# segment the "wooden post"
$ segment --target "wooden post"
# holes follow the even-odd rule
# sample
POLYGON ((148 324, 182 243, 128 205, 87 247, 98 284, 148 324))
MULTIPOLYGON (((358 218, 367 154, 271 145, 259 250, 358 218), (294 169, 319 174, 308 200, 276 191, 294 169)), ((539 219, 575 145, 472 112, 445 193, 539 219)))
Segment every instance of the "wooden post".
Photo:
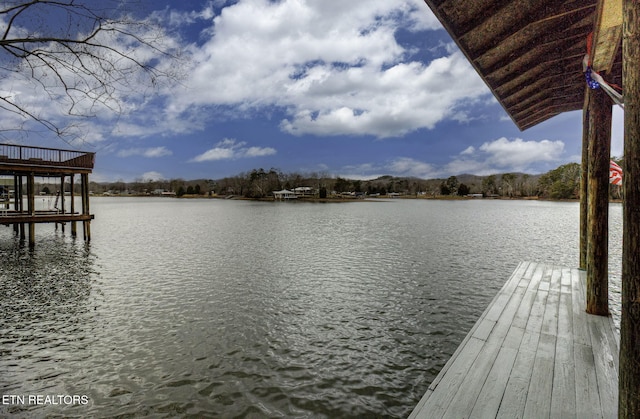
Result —
MULTIPOLYGON (((71 214, 75 214, 75 204, 74 183, 74 179, 75 175, 71 173, 70 177, 71 203, 71 208, 70 210, 71 214)), ((77 225, 76 221, 72 221, 71 224, 71 233, 74 238, 77 236, 77 225)))
POLYGON ((625 105, 624 120, 624 149, 623 184, 624 192, 623 215, 622 303, 620 334, 621 338, 619 364, 619 418, 640 418, 640 235, 640 2, 636 0, 623 0, 623 38, 622 45, 623 67, 623 84, 625 105))
MULTIPOLYGON (((24 210, 23 195, 24 190, 23 189, 23 176, 21 175, 19 176, 18 177, 18 206, 20 214, 23 214, 24 210)), ((25 223, 21 221, 20 226, 20 239, 22 243, 25 239, 26 235, 25 234, 25 223)))
MULTIPOLYGON (((27 202, 28 213, 31 217, 35 217, 35 190, 34 173, 29 173, 27 176, 27 193, 28 197, 27 202)), ((35 222, 29 222, 29 247, 35 247, 35 222)))
POLYGON ((588 186, 587 199, 588 204, 587 261, 587 274, 586 311, 591 314, 602 315, 608 315, 608 219, 609 197, 609 170, 611 135, 612 109, 612 102, 608 95, 601 89, 597 89, 590 92, 587 108, 588 118, 588 169, 587 182, 588 186))
MULTIPOLYGON (((82 213, 84 215, 90 214, 89 203, 89 187, 88 174, 82 172, 81 177, 82 213)), ((83 233, 85 241, 89 242, 91 237, 90 230, 90 220, 85 220, 87 221, 83 221, 83 233)))
POLYGON ((582 149, 580 195, 580 253, 579 268, 583 270, 587 270, 588 224, 588 170, 589 166, 588 153, 590 140, 589 139, 589 108, 588 106, 591 94, 591 89, 585 85, 585 93, 583 109, 583 124, 582 149))
MULTIPOLYGON (((20 196, 20 199, 22 199, 21 197, 18 185, 18 176, 14 174, 14 210, 16 213, 19 209, 18 197, 20 196)), ((18 222, 13 224, 14 233, 17 235, 19 234, 19 226, 18 222)))
MULTIPOLYGON (((64 189, 65 175, 61 175, 60 190, 60 213, 63 214, 65 213, 65 194, 64 189)), ((63 234, 65 231, 65 223, 61 222, 61 227, 63 234)))

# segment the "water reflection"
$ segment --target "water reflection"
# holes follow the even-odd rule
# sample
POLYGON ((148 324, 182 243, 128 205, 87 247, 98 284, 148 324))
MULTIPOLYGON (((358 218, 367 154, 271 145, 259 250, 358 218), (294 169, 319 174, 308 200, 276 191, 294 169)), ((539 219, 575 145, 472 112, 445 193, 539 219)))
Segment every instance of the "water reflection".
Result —
MULTIPOLYGON (((73 241, 61 235, 54 234, 39 238, 37 246, 31 250, 10 235, 2 236, 0 242, 0 334, 0 394, 26 395, 73 394, 74 389, 69 387, 66 377, 88 356, 87 348, 92 340, 94 300, 98 291, 95 286, 95 259, 86 243, 73 241)), ((37 409, 38 406, 1 406, 0 411, 14 414, 21 411, 37 409)))

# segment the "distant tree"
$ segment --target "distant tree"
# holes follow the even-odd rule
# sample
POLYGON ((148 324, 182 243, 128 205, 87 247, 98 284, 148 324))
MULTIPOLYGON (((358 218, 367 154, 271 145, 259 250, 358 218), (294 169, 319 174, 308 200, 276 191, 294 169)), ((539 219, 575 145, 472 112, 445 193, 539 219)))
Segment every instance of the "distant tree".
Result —
POLYGON ((193 195, 195 192, 193 186, 190 185, 187 187, 186 194, 191 195, 193 195))
POLYGON ((501 175, 502 186, 502 190, 503 196, 513 197, 516 177, 516 175, 512 173, 506 173, 501 175))
POLYGON ((281 184, 281 180, 283 177, 282 173, 278 170, 272 167, 267 174, 267 183, 266 188, 268 193, 277 190, 282 190, 281 184))
POLYGON ((465 196, 469 194, 470 193, 470 189, 466 184, 462 183, 461 183, 458 188, 457 194, 460 196, 465 196))
POLYGON ((523 174, 522 176, 522 180, 520 190, 521 195, 526 197, 527 196, 531 196, 532 194, 532 190, 531 180, 530 182, 531 176, 528 174, 523 174))
POLYGON ((324 199, 327 198, 327 191, 326 187, 320 187, 319 192, 319 197, 320 199, 324 199))
POLYGON ((42 189, 42 193, 47 194, 45 195, 50 195, 50 190, 48 186, 44 186, 42 189))
POLYGON ((261 198, 265 196, 268 191, 266 191, 267 183, 268 185, 267 174, 262 167, 257 170, 252 170, 249 175, 249 188, 245 192, 245 196, 253 198, 261 198))
POLYGON ((488 195, 496 194, 497 190, 496 180, 496 176, 494 175, 490 175, 483 179, 482 184, 482 188, 483 194, 488 195))
POLYGON ((183 186, 180 186, 177 191, 176 194, 177 197, 183 197, 181 196, 185 195, 185 190, 183 186))
POLYGON ((338 193, 347 192, 351 191, 352 186, 352 182, 349 181, 340 177, 337 177, 335 183, 334 187, 336 192, 338 193))
POLYGON ((450 195, 451 193, 451 191, 447 185, 446 182, 443 181, 440 186, 440 194, 443 195, 450 195))
POLYGON ((202 195, 202 190, 200 188, 200 184, 198 183, 194 189, 193 187, 193 193, 195 193, 197 195, 202 195))
POLYGON ((360 180, 356 180, 354 181, 353 182, 353 187, 355 192, 362 192, 362 181, 360 180))
POLYGON ((456 195, 458 190, 459 184, 458 178, 455 176, 450 176, 446 181, 446 186, 449 191, 450 196, 451 195, 456 195))
POLYGON ((576 163, 570 163, 561 166, 542 175, 538 182, 538 188, 542 197, 554 199, 564 199, 579 198, 580 175, 581 175, 580 165, 576 163))

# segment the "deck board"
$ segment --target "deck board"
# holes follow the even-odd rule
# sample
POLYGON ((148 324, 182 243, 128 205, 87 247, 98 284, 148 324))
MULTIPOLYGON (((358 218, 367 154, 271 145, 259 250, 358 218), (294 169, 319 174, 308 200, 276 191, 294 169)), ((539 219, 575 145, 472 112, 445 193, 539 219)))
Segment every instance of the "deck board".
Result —
POLYGON ((522 262, 484 312, 412 412, 409 418, 465 418, 478 417, 523 418, 556 417, 561 418, 602 417, 607 418, 617 416, 617 391, 619 339, 610 317, 591 316, 585 312, 585 275, 582 271, 529 262, 522 262))

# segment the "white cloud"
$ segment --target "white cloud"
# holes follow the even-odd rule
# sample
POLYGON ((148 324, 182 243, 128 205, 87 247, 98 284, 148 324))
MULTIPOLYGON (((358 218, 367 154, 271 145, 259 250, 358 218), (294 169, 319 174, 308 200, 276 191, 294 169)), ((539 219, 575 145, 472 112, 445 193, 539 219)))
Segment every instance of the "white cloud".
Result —
POLYGON ((540 140, 542 141, 526 141, 519 138, 511 141, 503 137, 492 142, 486 142, 478 149, 490 155, 488 160, 500 167, 512 167, 525 168, 535 162, 549 162, 558 161, 560 156, 564 150, 564 143, 560 141, 540 140))
POLYGON ((143 173, 141 177, 143 181, 153 181, 162 180, 166 178, 160 173, 156 171, 151 171, 143 173))
POLYGON ((383 165, 379 165, 372 163, 364 163, 357 165, 344 166, 340 171, 340 176, 351 179, 362 180, 374 179, 381 176, 390 175, 404 177, 414 177, 426 179, 436 176, 438 173, 433 165, 428 163, 411 158, 405 157, 397 157, 383 165))
POLYGON ((541 140, 537 141, 528 141, 518 138, 511 140, 503 137, 490 142, 486 142, 476 149, 469 147, 464 150, 445 167, 445 172, 453 174, 470 173, 481 175, 491 174, 500 171, 520 171, 524 172, 550 164, 554 164, 561 160, 565 145, 562 141, 541 140))
POLYGON ((405 157, 401 157, 393 160, 387 167, 391 172, 398 176, 408 176, 422 178, 431 178, 436 172, 433 165, 410 158, 405 157))
MULTIPOLYGON (((468 105, 489 96, 489 91, 457 48, 448 48, 440 58, 424 63, 409 59, 415 47, 400 43, 396 37, 399 28, 415 32, 441 29, 440 24, 422 0, 315 1, 289 0, 246 0, 230 1, 216 0, 205 3, 200 9, 184 12, 167 9, 155 13, 152 18, 168 26, 167 32, 185 33, 191 26, 201 28, 200 38, 187 45, 180 38, 167 35, 164 41, 168 50, 177 51, 182 43, 182 52, 190 58, 181 62, 186 68, 176 69, 186 77, 179 84, 160 86, 161 97, 149 97, 148 92, 132 89, 114 94, 123 106, 118 120, 104 112, 95 112, 97 126, 88 131, 108 136, 146 137, 152 135, 179 134, 203 129, 211 108, 227 110, 231 118, 277 109, 286 112, 279 128, 292 135, 373 135, 381 138, 401 136, 423 128, 431 129, 443 119, 470 120, 468 105)), ((24 100, 34 100, 44 117, 50 117, 55 110, 47 95, 34 91, 22 93, 24 100)), ((153 56, 150 48, 135 48, 130 51, 132 57, 143 61, 153 56)), ((14 80, 0 83, 0 95, 4 86, 22 86, 14 80)), ((128 46, 115 39, 109 41, 127 51, 128 46)), ((161 69, 169 69, 170 62, 159 59, 161 69)), ((212 157, 224 155, 224 149, 211 152, 212 157)), ((143 85, 130 80, 132 86, 143 85)))
POLYGON ((379 137, 401 136, 422 128, 432 128, 442 119, 453 118, 462 121, 470 118, 462 107, 490 93, 464 57, 457 49, 427 64, 406 59, 410 51, 395 38, 396 32, 400 27, 410 30, 433 30, 441 27, 426 5, 421 0, 372 0, 365 2, 346 2, 342 0, 329 0, 320 2, 251 0, 241 0, 223 9, 214 19, 210 39, 201 45, 191 47, 194 66, 184 88, 171 92, 170 113, 175 116, 197 111, 200 107, 223 105, 236 108, 237 114, 251 110, 270 109, 274 106, 287 112, 280 126, 283 131, 294 135, 313 134, 321 136, 340 135, 373 135, 379 137))
POLYGON ((117 154, 119 157, 123 157, 140 156, 150 158, 157 158, 172 155, 173 153, 172 151, 163 146, 158 147, 146 148, 132 148, 120 150, 117 154))
POLYGON ((471 155, 475 152, 475 148, 472 146, 470 146, 464 150, 459 154, 461 155, 471 155))
POLYGON ((227 160, 243 158, 259 157, 273 155, 277 153, 276 149, 269 147, 245 147, 247 142, 238 142, 237 140, 228 138, 219 142, 214 147, 195 157, 190 161, 195 162, 200 162, 222 160, 227 160))

